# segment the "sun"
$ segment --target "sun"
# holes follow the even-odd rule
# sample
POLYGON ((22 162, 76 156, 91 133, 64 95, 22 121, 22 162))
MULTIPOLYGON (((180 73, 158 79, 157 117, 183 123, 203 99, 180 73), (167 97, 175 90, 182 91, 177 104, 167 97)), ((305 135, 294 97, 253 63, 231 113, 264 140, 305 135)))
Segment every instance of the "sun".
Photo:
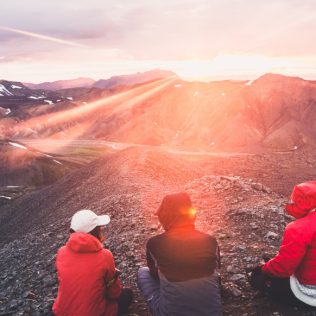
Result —
POLYGON ((205 81, 217 79, 229 79, 240 78, 249 79, 249 77, 254 77, 269 72, 275 72, 281 69, 285 69, 291 66, 290 62, 288 60, 284 59, 269 57, 258 55, 252 55, 233 54, 229 55, 219 55, 212 59, 208 60, 188 60, 175 62, 173 67, 178 75, 185 80, 193 81, 196 80, 200 80, 205 81))

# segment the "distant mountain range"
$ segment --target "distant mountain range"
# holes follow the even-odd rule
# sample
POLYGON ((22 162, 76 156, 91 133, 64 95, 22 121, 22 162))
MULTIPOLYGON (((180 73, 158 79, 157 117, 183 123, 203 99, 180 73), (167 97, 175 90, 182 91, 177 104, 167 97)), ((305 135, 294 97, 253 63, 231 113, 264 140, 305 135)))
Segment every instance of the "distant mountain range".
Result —
POLYGON ((32 90, 16 82, 1 81, 0 112, 0 136, 4 138, 17 138, 26 137, 39 138, 44 137, 94 139, 161 146, 189 150, 254 150, 258 148, 274 150, 296 150, 303 147, 316 145, 316 82, 275 74, 266 74, 256 80, 248 81, 221 81, 205 83, 197 82, 186 82, 173 75, 152 81, 152 76, 149 72, 143 75, 142 80, 150 80, 144 83, 139 83, 140 74, 132 76, 122 76, 120 80, 109 79, 108 88, 77 88, 54 91, 42 90, 32 90), (29 102, 17 108, 13 101, 23 97, 29 102))
POLYGON ((96 81, 90 78, 80 78, 68 80, 60 80, 52 82, 46 82, 37 84, 29 83, 24 83, 25 86, 32 89, 39 89, 52 90, 54 91, 63 89, 78 88, 91 88, 93 87, 103 89, 109 89, 114 88, 120 86, 129 86, 142 83, 175 75, 175 72, 159 70, 152 70, 145 72, 141 72, 133 74, 128 75, 114 76, 108 79, 103 79, 96 81))
POLYGON ((37 84, 31 83, 24 83, 25 86, 31 89, 42 89, 55 91, 57 90, 73 88, 80 87, 91 87, 95 82, 96 81, 90 78, 76 78, 78 79, 65 80, 61 80, 50 82, 46 82, 37 84))

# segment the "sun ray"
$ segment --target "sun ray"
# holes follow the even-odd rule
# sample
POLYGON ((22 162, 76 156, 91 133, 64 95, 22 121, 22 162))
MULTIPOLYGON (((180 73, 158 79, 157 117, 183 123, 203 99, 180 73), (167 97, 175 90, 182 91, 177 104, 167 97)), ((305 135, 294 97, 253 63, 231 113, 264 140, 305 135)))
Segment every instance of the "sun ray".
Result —
POLYGON ((32 129, 39 131, 46 130, 52 127, 58 127, 59 124, 65 124, 69 123, 71 125, 74 121, 79 122, 82 124, 79 131, 71 126, 66 130, 71 131, 75 131, 72 136, 69 132, 67 136, 70 140, 80 137, 91 126, 92 122, 101 116, 105 117, 126 110, 154 95, 163 89, 173 84, 177 77, 172 76, 172 77, 167 78, 156 81, 110 96, 101 99, 96 101, 85 104, 75 108, 56 113, 47 114, 34 118, 32 118, 17 125, 14 129, 14 134, 16 135, 23 134, 24 131, 32 129), (88 121, 90 122, 86 124, 82 123, 88 121))
POLYGON ((57 43, 71 46, 80 47, 88 47, 85 45, 81 44, 71 41, 64 40, 59 38, 49 36, 37 33, 27 31, 9 27, 1 26, 0 25, 0 30, 8 31, 11 32, 23 35, 30 37, 36 38, 57 43))

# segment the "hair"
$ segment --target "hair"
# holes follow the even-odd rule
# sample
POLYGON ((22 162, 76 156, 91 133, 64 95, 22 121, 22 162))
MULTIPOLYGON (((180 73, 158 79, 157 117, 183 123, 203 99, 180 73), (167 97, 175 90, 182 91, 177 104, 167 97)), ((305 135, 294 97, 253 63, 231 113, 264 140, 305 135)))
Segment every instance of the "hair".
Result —
MULTIPOLYGON (((97 238, 99 240, 100 240, 101 232, 101 226, 97 226, 92 230, 93 231, 87 232, 97 238)), ((70 233, 75 233, 75 231, 74 230, 70 228, 70 233)))
POLYGON ((101 241, 101 226, 96 226, 93 230, 88 233, 92 235, 95 237, 99 240, 101 241))

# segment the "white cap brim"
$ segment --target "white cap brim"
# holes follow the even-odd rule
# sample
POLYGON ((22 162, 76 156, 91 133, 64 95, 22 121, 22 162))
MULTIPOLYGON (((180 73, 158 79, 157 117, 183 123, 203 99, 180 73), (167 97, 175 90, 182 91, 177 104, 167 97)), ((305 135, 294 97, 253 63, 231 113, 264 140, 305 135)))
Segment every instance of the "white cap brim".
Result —
POLYGON ((98 226, 104 226, 109 224, 110 222, 110 217, 107 215, 99 215, 98 218, 98 226))
POLYGON ((90 210, 80 210, 73 215, 71 222, 71 227, 74 231, 88 233, 92 231, 95 227, 100 226, 104 226, 110 223, 110 217, 107 215, 99 215, 99 216, 92 211, 90 210))

